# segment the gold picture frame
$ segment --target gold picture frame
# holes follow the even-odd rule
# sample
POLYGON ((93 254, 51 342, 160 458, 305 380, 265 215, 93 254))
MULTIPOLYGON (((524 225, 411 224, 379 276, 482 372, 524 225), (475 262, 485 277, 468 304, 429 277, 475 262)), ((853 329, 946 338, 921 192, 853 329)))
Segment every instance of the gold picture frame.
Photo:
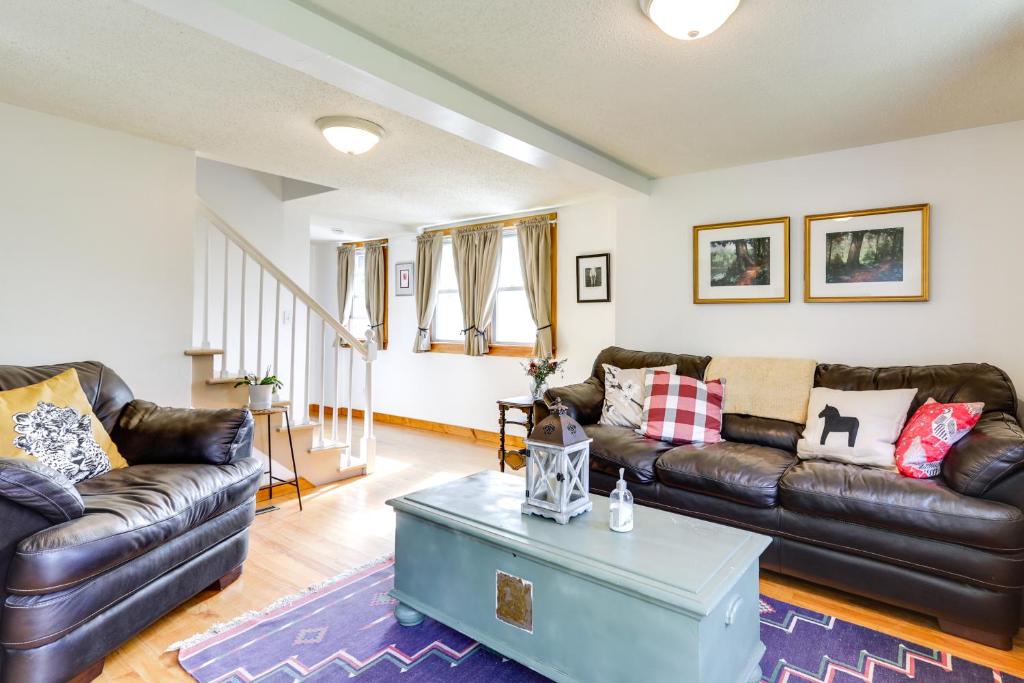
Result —
POLYGON ((882 208, 808 215, 804 219, 804 302, 920 302, 929 300, 929 256, 930 204, 923 203, 882 208), (863 264, 860 260, 863 256, 861 249, 864 241, 873 233, 876 244, 883 240, 883 233, 894 233, 899 230, 899 264, 895 265, 895 258, 890 256, 885 263, 863 264), (833 248, 846 247, 846 260, 833 258, 833 248), (920 220, 909 223, 898 214, 920 214, 920 220), (848 221, 881 216, 892 216, 889 220, 857 220, 854 224, 848 221), (873 270, 877 279, 864 279, 865 274, 870 278, 873 270), (850 265, 851 256, 857 259, 857 264, 850 265), (873 290, 879 294, 860 293, 873 290), (844 225, 827 225, 828 221, 844 225), (822 232, 833 227, 835 232, 822 232), (899 279, 894 278, 898 269, 899 279))
POLYGON ((790 301, 790 216, 699 225, 693 226, 693 304, 764 303, 786 303, 790 301), (726 276, 722 273, 713 273, 716 267, 710 250, 716 245, 734 244, 747 243, 767 239, 769 249, 761 265, 762 271, 767 271, 767 283, 724 284, 719 281, 726 276), (716 232, 738 230, 741 235, 723 234, 721 240, 713 240, 716 232), (772 252, 771 245, 779 242, 783 245, 780 256, 777 246, 772 252), (762 291, 762 295, 754 296, 748 288, 762 291), (781 271, 781 281, 772 276, 781 271), (716 287, 721 287, 720 292, 711 292, 716 287))

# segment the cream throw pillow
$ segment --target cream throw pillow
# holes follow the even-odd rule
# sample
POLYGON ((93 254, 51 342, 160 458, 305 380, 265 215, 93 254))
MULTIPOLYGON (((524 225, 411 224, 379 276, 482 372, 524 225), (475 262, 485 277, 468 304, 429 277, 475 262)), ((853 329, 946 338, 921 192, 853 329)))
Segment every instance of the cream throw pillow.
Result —
MULTIPOLYGON (((605 375, 605 391, 600 424, 633 428, 639 428, 641 422, 644 402, 644 379, 647 368, 623 369, 607 364, 603 364, 605 375)), ((649 369, 675 374, 676 366, 670 365, 649 369)))
POLYGON ((797 455, 803 459, 823 459, 870 467, 895 470, 895 446, 906 420, 909 408, 917 393, 916 388, 873 391, 845 391, 816 387, 811 390, 808 408, 808 417, 804 432, 797 445, 797 455))

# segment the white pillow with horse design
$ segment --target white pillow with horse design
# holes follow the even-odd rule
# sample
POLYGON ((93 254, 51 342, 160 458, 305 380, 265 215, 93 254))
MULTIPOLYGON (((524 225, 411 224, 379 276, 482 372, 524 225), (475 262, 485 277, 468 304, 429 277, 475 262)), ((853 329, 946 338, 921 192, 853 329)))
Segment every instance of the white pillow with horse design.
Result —
POLYGON ((811 390, 808 408, 808 419, 802 436, 797 445, 797 455, 803 459, 823 459, 870 467, 895 470, 895 444, 901 433, 911 404, 918 391, 912 388, 890 390, 846 391, 817 387, 811 390))

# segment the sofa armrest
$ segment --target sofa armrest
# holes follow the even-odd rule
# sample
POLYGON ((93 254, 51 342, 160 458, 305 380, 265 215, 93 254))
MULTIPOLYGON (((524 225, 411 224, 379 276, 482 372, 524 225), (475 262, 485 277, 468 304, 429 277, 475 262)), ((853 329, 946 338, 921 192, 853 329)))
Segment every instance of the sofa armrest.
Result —
POLYGON ((943 462, 942 473, 945 480, 954 490, 967 495, 980 496, 1002 478, 1024 464, 1024 431, 1014 416, 1000 412, 985 413, 968 435, 953 445, 943 462))
POLYGON ((563 405, 568 408, 569 415, 581 424, 585 425, 597 423, 601 416, 604 398, 604 391, 596 378, 592 377, 582 383, 552 388, 547 390, 544 395, 544 400, 548 406, 552 406, 557 399, 561 399, 563 405))
POLYGON ((130 465, 181 463, 223 465, 251 456, 254 422, 251 413, 246 409, 188 409, 161 407, 147 401, 133 400, 124 407, 110 436, 130 465))
POLYGON ((73 483, 62 474, 48 466, 34 459, 18 457, 0 457, 0 496, 23 507, 30 509, 54 523, 60 523, 81 517, 84 513, 84 502, 73 483))

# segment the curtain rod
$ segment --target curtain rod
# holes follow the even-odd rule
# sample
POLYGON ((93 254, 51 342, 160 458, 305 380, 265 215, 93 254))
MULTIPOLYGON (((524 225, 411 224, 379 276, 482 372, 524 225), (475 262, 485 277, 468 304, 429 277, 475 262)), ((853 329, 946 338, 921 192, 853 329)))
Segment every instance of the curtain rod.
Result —
POLYGON ((389 241, 387 237, 380 239, 370 240, 355 242, 343 242, 337 245, 337 248, 348 247, 358 248, 380 244, 387 246, 389 241))
POLYGON ((551 212, 513 218, 512 219, 485 221, 476 223, 424 230, 421 234, 430 234, 434 233, 449 234, 455 229, 468 228, 476 228, 491 225, 500 225, 503 227, 512 227, 523 221, 536 218, 541 218, 546 217, 551 225, 557 222, 557 212, 551 212))

